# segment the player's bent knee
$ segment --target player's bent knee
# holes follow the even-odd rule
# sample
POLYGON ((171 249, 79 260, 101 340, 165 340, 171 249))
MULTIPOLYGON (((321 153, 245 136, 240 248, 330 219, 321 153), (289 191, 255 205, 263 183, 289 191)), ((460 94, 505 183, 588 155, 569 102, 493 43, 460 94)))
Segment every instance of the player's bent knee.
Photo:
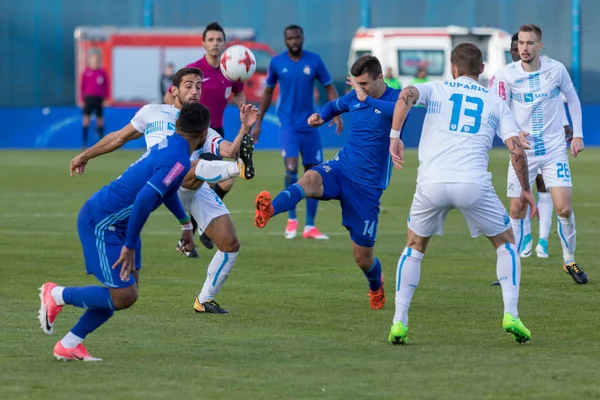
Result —
POLYGON ((487 237, 496 249, 506 244, 507 243, 515 244, 514 234, 512 228, 511 228, 498 235, 491 237, 487 237))
POLYGON ((120 310, 125 309, 130 307, 137 301, 138 295, 138 290, 137 285, 132 285, 126 288, 115 289, 111 289, 111 296, 113 304, 115 310, 120 310))
POLYGON ((219 244, 217 244, 217 248, 221 251, 226 253, 239 252, 240 246, 239 240, 238 240, 237 236, 233 235, 235 236, 229 236, 223 241, 219 244))
POLYGON ((564 218, 569 218, 573 211, 571 206, 569 205, 560 205, 556 207, 556 213, 559 217, 564 218))
POLYGON ((518 198, 511 198, 510 201, 510 206, 509 213, 511 218, 516 219, 523 219, 525 216, 527 208, 525 204, 518 198))

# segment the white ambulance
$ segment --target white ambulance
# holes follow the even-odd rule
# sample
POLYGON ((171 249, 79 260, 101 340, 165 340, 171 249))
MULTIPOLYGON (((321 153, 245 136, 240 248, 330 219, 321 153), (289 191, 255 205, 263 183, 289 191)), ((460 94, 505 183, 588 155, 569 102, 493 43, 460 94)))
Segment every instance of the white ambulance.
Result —
POLYGON ((430 81, 452 79, 450 57, 452 49, 461 42, 473 42, 482 50, 485 69, 479 81, 485 86, 495 72, 512 61, 510 53, 511 34, 497 28, 470 28, 454 26, 436 28, 361 28, 355 33, 351 45, 348 65, 349 71, 351 66, 358 57, 369 54, 376 56, 380 61, 385 72, 388 67, 392 69, 392 74, 400 80, 403 87, 409 85, 415 77, 419 68, 424 68, 430 81))

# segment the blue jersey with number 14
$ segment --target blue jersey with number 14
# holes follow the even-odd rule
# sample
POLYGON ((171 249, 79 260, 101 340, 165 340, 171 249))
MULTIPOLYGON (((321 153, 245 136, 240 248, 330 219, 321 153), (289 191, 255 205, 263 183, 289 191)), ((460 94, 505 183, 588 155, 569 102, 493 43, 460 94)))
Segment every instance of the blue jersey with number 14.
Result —
POLYGON ((420 94, 417 103, 425 106, 427 110, 419 145, 419 165, 417 181, 419 185, 430 183, 478 183, 491 186, 491 175, 488 171, 488 153, 492 146, 494 136, 497 135, 504 141, 511 137, 518 135, 518 130, 510 110, 500 98, 476 81, 467 77, 460 77, 455 80, 414 85, 420 94))
POLYGON ((401 90, 387 87, 383 95, 377 99, 368 98, 366 102, 359 101, 354 90, 337 100, 332 102, 334 113, 350 112, 352 116, 352 129, 345 144, 336 157, 341 165, 345 176, 352 181, 370 187, 381 189, 385 189, 389 182, 392 170, 392 165, 389 153, 389 134, 392 122, 393 109, 401 90), (383 106, 379 107, 371 101, 374 100, 383 106))

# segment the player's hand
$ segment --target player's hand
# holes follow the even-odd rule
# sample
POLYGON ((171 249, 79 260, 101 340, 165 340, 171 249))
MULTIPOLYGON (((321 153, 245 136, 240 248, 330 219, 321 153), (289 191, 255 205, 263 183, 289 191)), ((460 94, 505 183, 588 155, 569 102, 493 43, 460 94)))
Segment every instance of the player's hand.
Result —
POLYGON ((84 173, 85 167, 88 161, 81 153, 74 158, 72 160, 70 164, 70 176, 73 177, 75 172, 79 175, 81 175, 84 173))
POLYGON ((531 145, 527 138, 527 137, 531 135, 527 132, 520 131, 519 133, 519 137, 522 145, 525 150, 527 150, 531 149, 531 145))
POLYGON ((135 271, 135 249, 130 249, 123 245, 119 258, 111 268, 114 269, 121 265, 120 279, 124 282, 129 281, 131 273, 135 271))
POLYGON ((334 117, 328 126, 330 127, 334 124, 336 125, 336 129, 335 131, 338 136, 340 135, 343 130, 344 126, 343 120, 341 116, 341 115, 334 117))
POLYGON ((392 160, 394 164, 397 169, 402 169, 403 162, 403 151, 404 147, 403 142, 400 138, 390 138, 390 145, 389 150, 392 160))
POLYGON ((362 87, 358 84, 354 78, 350 76, 347 77, 347 81, 346 83, 354 88, 357 98, 360 102, 364 102, 365 101, 367 96, 365 92, 362 87))
POLYGON ((530 219, 534 219, 532 218, 537 215, 539 219, 539 215, 537 205, 535 200, 531 192, 531 190, 522 190, 521 193, 520 197, 523 204, 527 203, 529 205, 530 209, 530 219))
POLYGON ((581 152, 585 149, 583 138, 578 137, 574 137, 576 138, 573 138, 570 144, 571 155, 572 154, 575 158, 581 152))
POLYGON ((257 144, 261 131, 261 124, 259 123, 255 125, 251 133, 252 140, 254 144, 257 144))
POLYGON ((184 230, 183 232, 182 230, 181 244, 178 249, 179 253, 191 252, 194 248, 194 235, 193 230, 184 230))
POLYGON ((240 109, 240 117, 242 125, 246 127, 246 128, 250 128, 256 123, 258 119, 259 111, 257 107, 251 104, 243 104, 240 109))
POLYGON ((321 114, 315 113, 309 117, 307 121, 308 125, 312 127, 317 128, 323 125, 325 122, 320 115, 321 114))
POLYGON ((573 131, 569 125, 565 125, 564 127, 565 135, 566 142, 569 143, 572 141, 573 137, 573 131))

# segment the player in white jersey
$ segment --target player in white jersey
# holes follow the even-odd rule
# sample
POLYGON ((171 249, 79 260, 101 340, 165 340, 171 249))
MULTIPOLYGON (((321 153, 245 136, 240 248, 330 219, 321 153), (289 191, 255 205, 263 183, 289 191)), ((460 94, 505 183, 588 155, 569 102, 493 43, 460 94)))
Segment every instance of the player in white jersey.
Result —
POLYGON ((503 329, 521 343, 529 341, 532 335, 518 317, 517 306, 519 295, 521 265, 508 214, 495 192, 488 168, 490 150, 495 135, 499 136, 510 150, 511 161, 524 188, 520 195, 523 202, 531 206, 532 213, 538 212, 530 190, 527 159, 511 112, 496 96, 476 81, 483 70, 482 51, 473 43, 461 43, 454 48, 451 54, 452 81, 419 84, 405 88, 397 101, 390 136, 390 153, 396 167, 400 169, 403 162, 403 144, 399 136, 411 106, 417 104, 425 106, 427 110, 419 145, 419 163, 417 185, 408 220, 408 241, 398 263, 395 305, 396 309, 388 341, 394 344, 406 344, 408 329, 408 311, 413 294, 418 285, 422 260, 431 236, 443 234, 443 223, 449 211, 457 208, 465 218, 472 237, 485 235, 497 251, 497 276, 501 283, 504 305, 503 329))
MULTIPOLYGON (((566 97, 573 125, 573 138, 570 145, 571 154, 576 157, 584 148, 582 125, 581 105, 570 77, 563 64, 555 60, 541 58, 539 54, 543 46, 541 28, 531 24, 520 27, 518 35, 518 44, 521 60, 510 64, 496 73, 493 82, 493 89, 511 109, 519 129, 531 133, 524 144, 528 154, 531 184, 536 172, 540 169, 545 183, 550 192, 558 220, 558 232, 563 251, 563 269, 580 285, 588 282, 587 275, 575 261, 576 234, 575 217, 572 208, 572 185, 561 111, 564 106, 560 93, 566 97)), ((519 197, 521 188, 513 168, 509 166, 507 189, 507 194, 510 199, 510 216, 517 243, 521 243, 522 237, 523 218, 526 212, 519 197)))
MULTIPOLYGON (((214 192, 205 182, 215 182, 239 175, 244 178, 251 178, 255 172, 252 163, 252 142, 248 134, 256 118, 257 109, 251 105, 244 105, 240 111, 242 122, 242 128, 233 142, 223 140, 218 133, 209 128, 206 139, 201 148, 192 154, 192 166, 179 191, 179 195, 184 207, 196 220, 201 231, 211 235, 218 249, 207 269, 207 277, 200 294, 195 301, 194 308, 197 312, 228 313, 214 301, 214 296, 218 293, 235 264, 239 249, 239 242, 227 208, 214 192), (237 162, 199 160, 199 153, 206 152, 234 159, 239 149, 240 157, 237 162)), ((175 99, 175 105, 146 105, 138 112, 127 126, 106 136, 94 146, 81 153, 71 161, 71 176, 75 172, 82 174, 87 163, 91 159, 118 149, 128 142, 144 135, 148 149, 174 133, 174 125, 183 104, 199 101, 203 74, 197 68, 183 68, 176 73, 173 80, 173 88, 175 99)))
MULTIPOLYGON (((546 187, 540 170, 538 170, 535 181, 538 194, 539 226, 539 236, 535 251, 538 258, 548 258, 548 239, 552 224, 553 205, 551 196, 546 187)), ((531 233, 531 221, 527 214, 523 219, 523 238, 520 250, 520 254, 521 258, 526 258, 532 256, 533 244, 533 239, 531 233)), ((564 106, 559 108, 561 123, 564 127, 566 143, 570 143, 573 133, 568 120, 564 106)), ((521 59, 518 48, 518 32, 512 36, 511 43, 511 49, 510 51, 512 59, 515 62, 521 59)), ((492 78, 489 83, 490 87, 493 87, 494 78, 492 78)), ((493 285, 499 285, 499 282, 494 282, 493 285)), ((542 55, 541 58, 548 58, 542 55)))

